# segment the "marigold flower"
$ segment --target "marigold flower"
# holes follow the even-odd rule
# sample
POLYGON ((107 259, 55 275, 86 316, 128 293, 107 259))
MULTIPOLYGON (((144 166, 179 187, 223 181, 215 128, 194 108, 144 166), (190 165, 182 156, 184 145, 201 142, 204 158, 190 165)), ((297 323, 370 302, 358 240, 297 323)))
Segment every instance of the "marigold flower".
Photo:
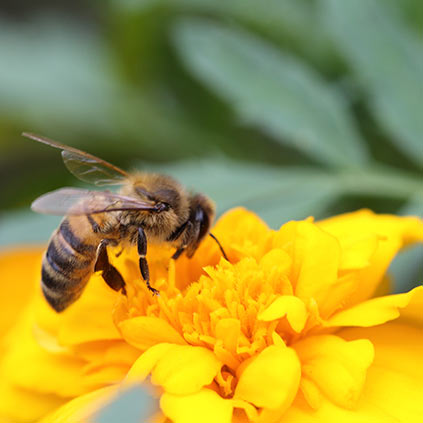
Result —
POLYGON ((119 389, 133 383, 149 381, 157 388, 162 416, 156 416, 156 421, 180 423, 229 423, 233 422, 284 423, 341 421, 362 422, 418 422, 423 414, 421 398, 423 391, 423 286, 404 294, 380 296, 387 269, 394 256, 404 245, 423 240, 423 222, 418 219, 375 214, 366 210, 342 215, 316 223, 312 219, 284 224, 278 231, 270 230, 257 216, 243 209, 234 209, 221 218, 214 229, 230 261, 225 261, 213 240, 205 240, 191 261, 182 256, 177 262, 170 260, 172 250, 162 246, 148 248, 152 285, 161 291, 159 297, 152 296, 140 278, 135 251, 127 251, 112 260, 127 282, 127 296, 113 292, 98 274, 93 275, 83 296, 65 312, 57 314, 50 309, 37 288, 41 251, 4 253, 0 260, 2 291, 0 303, 0 421, 40 421, 44 423, 65 423, 88 422, 93 412, 119 389))

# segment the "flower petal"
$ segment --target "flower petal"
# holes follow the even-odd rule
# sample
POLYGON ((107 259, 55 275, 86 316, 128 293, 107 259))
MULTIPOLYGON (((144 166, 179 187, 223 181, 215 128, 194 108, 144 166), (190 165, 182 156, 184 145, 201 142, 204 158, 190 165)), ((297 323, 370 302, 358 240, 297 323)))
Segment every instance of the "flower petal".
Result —
POLYGON ((118 325, 124 339, 131 345, 144 351, 155 344, 161 343, 186 344, 185 340, 182 337, 168 322, 161 318, 150 316, 139 316, 122 321, 118 325))
POLYGON ((243 369, 239 377, 238 383, 235 392, 234 398, 244 400, 253 404, 258 407, 262 407, 273 409, 287 408, 294 399, 298 389, 301 373, 301 368, 299 360, 294 350, 286 347, 273 345, 266 348, 256 356, 251 359, 243 369))
POLYGON ((347 340, 353 340, 362 337, 369 339, 374 344, 375 350, 375 359, 371 369, 375 366, 405 375, 413 379, 423 388, 423 366, 421 365, 423 354, 423 327, 414 327, 402 324, 396 321, 370 328, 346 328, 339 331, 338 335, 347 340))
POLYGON ((76 357, 82 358, 95 366, 122 365, 131 366, 140 355, 142 353, 137 349, 130 345, 123 340, 107 341, 103 340, 89 343, 80 344, 72 348, 72 350, 76 357))
POLYGON ((231 353, 235 354, 237 349, 238 344, 238 340, 241 333, 241 324, 239 319, 231 318, 225 318, 218 321, 215 328, 216 338, 222 341, 222 346, 231 353))
POLYGON ((151 379, 152 383, 162 386, 166 392, 179 395, 186 395, 197 392, 204 386, 210 384, 216 375, 222 365, 211 351, 202 347, 184 346, 174 345, 158 362, 153 370, 151 379))
POLYGON ((300 222, 293 222, 283 225, 275 237, 275 245, 279 248, 283 248, 292 256, 293 260, 291 276, 291 281, 295 288, 295 295, 306 301, 311 298, 315 298, 323 317, 326 311, 322 308, 326 298, 332 295, 331 289, 337 282, 341 251, 338 241, 331 235, 327 233, 311 222, 305 221, 300 222))
POLYGON ((405 308, 411 302, 413 297, 417 295, 421 295, 423 291, 423 287, 418 287, 407 293, 387 296, 372 299, 356 305, 348 309, 338 312, 328 319, 325 325, 330 327, 343 326, 355 326, 368 327, 378 325, 397 318, 400 314, 400 309, 405 308))
POLYGON ((414 294, 409 304, 405 308, 400 311, 401 315, 399 319, 400 323, 406 323, 418 327, 423 328, 423 290, 419 289, 414 291, 414 294))
POLYGON ((150 348, 139 357, 134 363, 129 371, 125 380, 125 382, 129 383, 138 382, 143 382, 151 372, 154 367, 159 360, 172 348, 172 344, 163 343, 161 344, 157 344, 150 348))
POLYGON ((350 270, 361 269, 370 265, 371 263, 371 259, 376 250, 377 249, 380 237, 373 233, 366 234, 351 234, 351 236, 338 238, 342 249, 340 265, 340 270, 350 270))
POLYGON ((99 274, 94 274, 91 278, 81 298, 59 316, 55 318, 62 318, 58 336, 60 343, 64 345, 73 345, 81 343, 106 339, 110 340, 122 338, 112 320, 111 311, 116 301, 117 292, 110 289, 99 274))
POLYGON ((289 323, 293 330, 298 333, 304 328, 308 315, 306 307, 304 303, 300 298, 293 296, 280 296, 269 306, 258 315, 258 320, 267 321, 271 321, 279 319, 286 316, 289 323))
POLYGON ((75 398, 42 419, 39 423, 71 423, 82 422, 86 423, 95 421, 93 417, 98 410, 118 394, 118 388, 114 386, 96 390, 87 394, 75 398))
POLYGON ((227 255, 232 263, 236 262, 245 257, 253 257, 258 260, 266 253, 269 248, 272 234, 266 224, 255 214, 242 208, 236 208, 229 211, 222 216, 217 223, 213 231, 225 249, 227 255))
POLYGON ((5 418, 4 423, 10 423, 19 421, 28 422, 38 421, 38 419, 60 406, 64 403, 65 399, 53 394, 42 394, 14 386, 3 377, 0 381, 0 422, 3 423, 2 418, 5 418))
POLYGON ((314 409, 319 409, 322 404, 322 395, 319 389, 314 382, 309 379, 305 377, 301 377, 300 389, 306 400, 309 405, 314 409))
POLYGON ((293 347, 297 352, 302 364, 302 376, 308 378, 318 386, 328 397, 332 401, 339 406, 347 408, 353 408, 357 402, 362 390, 366 377, 366 373, 373 360, 374 352, 371 342, 365 339, 348 342, 337 336, 329 335, 323 335, 319 336, 312 336, 304 339, 293 345, 293 347))
MULTIPOLYGON (((326 423, 331 422, 354 423, 389 423, 410 422, 407 420, 399 420, 386 414, 371 404, 367 404, 363 407, 352 410, 340 407, 336 405, 328 399, 323 396, 320 407, 316 410, 313 409, 300 398, 297 398, 292 405, 283 416, 283 423, 326 423)), ((415 420, 416 423, 419 421, 415 420)))
POLYGON ((370 266, 361 270, 358 278, 359 284, 356 290, 348 299, 347 305, 356 304, 371 297, 372 296, 394 257, 401 248, 411 243, 419 241, 423 241, 423 220, 413 217, 402 217, 391 215, 378 215, 368 210, 360 210, 360 211, 341 215, 330 218, 317 223, 318 226, 334 236, 344 245, 356 240, 360 237, 366 238, 370 234, 374 234, 379 240, 377 248, 370 260, 370 266))
POLYGON ((136 381, 142 382, 151 371, 152 375, 151 381, 154 384, 162 386, 166 392, 178 395, 186 395, 197 392, 204 386, 210 384, 219 370, 222 364, 209 349, 201 347, 196 347, 185 345, 175 345, 162 343, 155 345, 142 354, 139 359, 135 362, 128 374, 127 381, 131 382, 136 381))
POLYGON ((86 392, 102 387, 107 386, 121 382, 127 374, 129 367, 130 366, 126 366, 114 364, 110 364, 106 366, 95 366, 89 365, 82 369, 84 370, 80 383, 82 387, 87 387, 86 392))
POLYGON ((0 307, 0 341, 3 334, 16 322, 16 315, 18 315, 23 307, 27 304, 39 283, 42 252, 41 248, 33 247, 35 248, 24 248, 0 253, 0 280, 1 284, 0 307))
POLYGON ((375 360, 368 370, 365 384, 361 395, 354 409, 350 410, 337 406, 327 398, 322 397, 322 405, 315 411, 298 397, 294 403, 284 415, 284 423, 312 422, 317 423, 337 422, 354 423, 409 423, 420 422, 423 411, 422 395, 423 391, 423 367, 421 363, 423 355, 423 333, 421 328, 415 328, 394 322, 370 328, 351 328, 341 330, 338 334, 348 340, 367 338, 371 341, 375 349, 375 360))
POLYGON ((231 400, 226 400, 221 397, 215 392, 209 389, 203 389, 198 392, 188 395, 179 396, 166 393, 161 397, 160 405, 165 415, 175 423, 231 423, 232 419, 233 406, 231 400))
POLYGON ((64 397, 79 395, 86 392, 86 388, 81 385, 82 369, 85 362, 75 357, 68 352, 63 352, 51 353, 43 349, 35 339, 31 330, 32 320, 30 316, 25 316, 10 334, 10 345, 3 358, 1 376, 15 385, 30 390, 37 392, 49 394, 54 394, 64 397))

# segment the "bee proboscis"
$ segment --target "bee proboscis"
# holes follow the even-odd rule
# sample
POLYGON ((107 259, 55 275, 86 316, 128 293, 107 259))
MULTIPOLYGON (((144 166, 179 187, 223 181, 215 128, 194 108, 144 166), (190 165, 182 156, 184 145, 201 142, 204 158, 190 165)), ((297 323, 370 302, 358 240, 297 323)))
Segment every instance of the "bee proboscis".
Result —
POLYGON ((93 272, 102 271, 102 277, 112 289, 126 293, 124 280, 118 271, 109 261, 107 246, 116 246, 137 245, 140 274, 153 294, 159 293, 150 284, 149 268, 146 258, 148 243, 169 243, 177 248, 172 258, 176 259, 182 254, 192 257, 202 240, 209 235, 216 241, 224 257, 226 256, 219 242, 210 231, 215 215, 215 206, 207 196, 197 193, 190 193, 179 183, 171 177, 160 174, 141 172, 128 173, 109 163, 88 153, 34 134, 23 133, 23 136, 61 150, 63 161, 72 174, 82 180, 99 186, 106 185, 121 185, 118 193, 72 188, 62 188, 43 195, 33 202, 31 208, 36 212, 66 216, 52 235, 42 261, 41 284, 44 296, 53 309, 60 313, 80 297, 93 272))

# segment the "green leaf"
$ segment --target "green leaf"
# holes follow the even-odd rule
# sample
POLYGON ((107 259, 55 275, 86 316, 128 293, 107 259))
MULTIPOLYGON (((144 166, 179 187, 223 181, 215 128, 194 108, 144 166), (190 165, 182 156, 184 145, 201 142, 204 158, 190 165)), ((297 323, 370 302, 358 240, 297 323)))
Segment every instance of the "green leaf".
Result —
POLYGON ((253 0, 122 0, 112 0, 112 5, 118 10, 123 10, 128 13, 145 12, 154 7, 161 7, 165 5, 172 8, 179 13, 200 13, 217 16, 227 19, 234 19, 256 29, 283 44, 293 45, 305 55, 317 63, 325 65, 333 59, 333 49, 324 26, 320 25, 314 3, 307 0, 268 0, 261 2, 253 0))
POLYGON ((112 69, 105 47, 96 35, 77 24, 51 17, 43 17, 23 25, 0 19, 0 57, 6 58, 0 68, 0 112, 3 116, 28 122, 32 126, 42 128, 62 127, 60 126, 86 128, 97 127, 106 132, 114 129, 109 118, 114 105, 109 101, 115 94, 116 86, 107 70, 112 69))
POLYGON ((265 42, 241 30, 227 27, 206 20, 188 19, 179 22, 175 28, 175 42, 179 53, 185 64, 196 76, 230 103, 244 124, 257 126, 271 135, 279 142, 291 145, 316 159, 333 166, 349 166, 360 165, 366 162, 367 156, 363 141, 358 133, 350 116, 346 102, 336 90, 320 78, 318 74, 298 59, 280 51, 265 42))
POLYGON ((147 390, 139 386, 135 386, 120 393, 120 395, 109 404, 104 407, 97 415, 95 419, 95 423, 115 423, 119 422, 130 423, 136 423, 145 422, 152 416, 153 412, 159 409, 158 405, 158 401, 148 394, 147 390))
MULTIPOLYGON (((202 153, 207 149, 207 143, 211 144, 222 136, 204 128, 189 116, 182 107, 176 107, 170 93, 158 95, 151 92, 143 92, 137 84, 127 85, 119 79, 113 57, 106 43, 97 33, 72 20, 50 15, 20 24, 5 20, 0 17, 0 57, 7 57, 0 66, 0 114, 3 119, 18 122, 17 126, 25 130, 45 134, 63 141, 78 138, 75 134, 84 134, 83 139, 79 139, 80 147, 86 148, 99 140, 94 136, 101 137, 101 149, 121 153, 123 147, 134 154, 169 158, 190 153, 194 155, 202 153)), ((0 145, 4 142, 0 137, 0 145)))
POLYGON ((60 217, 52 216, 42 215, 26 210, 16 210, 16 211, 0 214, 0 246, 6 246, 24 244, 42 243, 47 241, 56 227, 57 227, 61 219, 60 217))
POLYGON ((288 220, 304 218, 311 215, 321 216, 328 206, 338 196, 337 178, 325 172, 306 168, 281 168, 243 163, 221 159, 199 161, 188 161, 149 169, 165 173, 173 176, 189 187, 210 196, 216 204, 219 215, 231 208, 241 206, 245 207, 257 213, 273 228, 278 228, 288 220))
POLYGON ((392 137, 392 141, 412 160, 419 164, 423 164, 423 147, 421 138, 423 133, 422 100, 423 50, 421 40, 408 28, 403 20, 389 9, 383 1, 369 0, 340 1, 335 0, 320 0, 327 24, 332 32, 334 41, 342 54, 349 63, 358 79, 369 94, 370 109, 380 124, 392 137))

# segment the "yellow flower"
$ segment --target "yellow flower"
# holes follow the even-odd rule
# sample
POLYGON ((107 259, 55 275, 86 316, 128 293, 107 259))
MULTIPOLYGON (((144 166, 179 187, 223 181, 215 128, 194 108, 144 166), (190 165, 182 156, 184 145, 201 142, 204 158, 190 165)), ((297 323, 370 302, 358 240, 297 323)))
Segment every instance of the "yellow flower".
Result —
POLYGON ((155 421, 180 423, 281 422, 418 422, 423 414, 422 396, 423 392, 423 288, 419 287, 405 294, 381 296, 388 266, 399 249, 410 243, 423 240, 423 223, 418 219, 375 214, 365 210, 314 223, 312 219, 284 224, 278 232, 271 230, 253 214, 242 209, 234 209, 220 219, 214 230, 225 249, 229 261, 224 260, 212 239, 204 241, 191 261, 182 256, 177 262, 170 260, 173 251, 165 247, 148 248, 152 285, 160 291, 160 297, 153 297, 140 279, 136 251, 127 251, 112 260, 127 282, 127 297, 110 290, 99 274, 93 275, 81 299, 63 313, 57 315, 47 305, 37 288, 41 251, 6 253, 0 259, 2 294, 0 301, 0 422, 40 420, 44 423, 88 423, 93 412, 119 390, 133 383, 151 381, 160 399, 161 414, 155 421))

